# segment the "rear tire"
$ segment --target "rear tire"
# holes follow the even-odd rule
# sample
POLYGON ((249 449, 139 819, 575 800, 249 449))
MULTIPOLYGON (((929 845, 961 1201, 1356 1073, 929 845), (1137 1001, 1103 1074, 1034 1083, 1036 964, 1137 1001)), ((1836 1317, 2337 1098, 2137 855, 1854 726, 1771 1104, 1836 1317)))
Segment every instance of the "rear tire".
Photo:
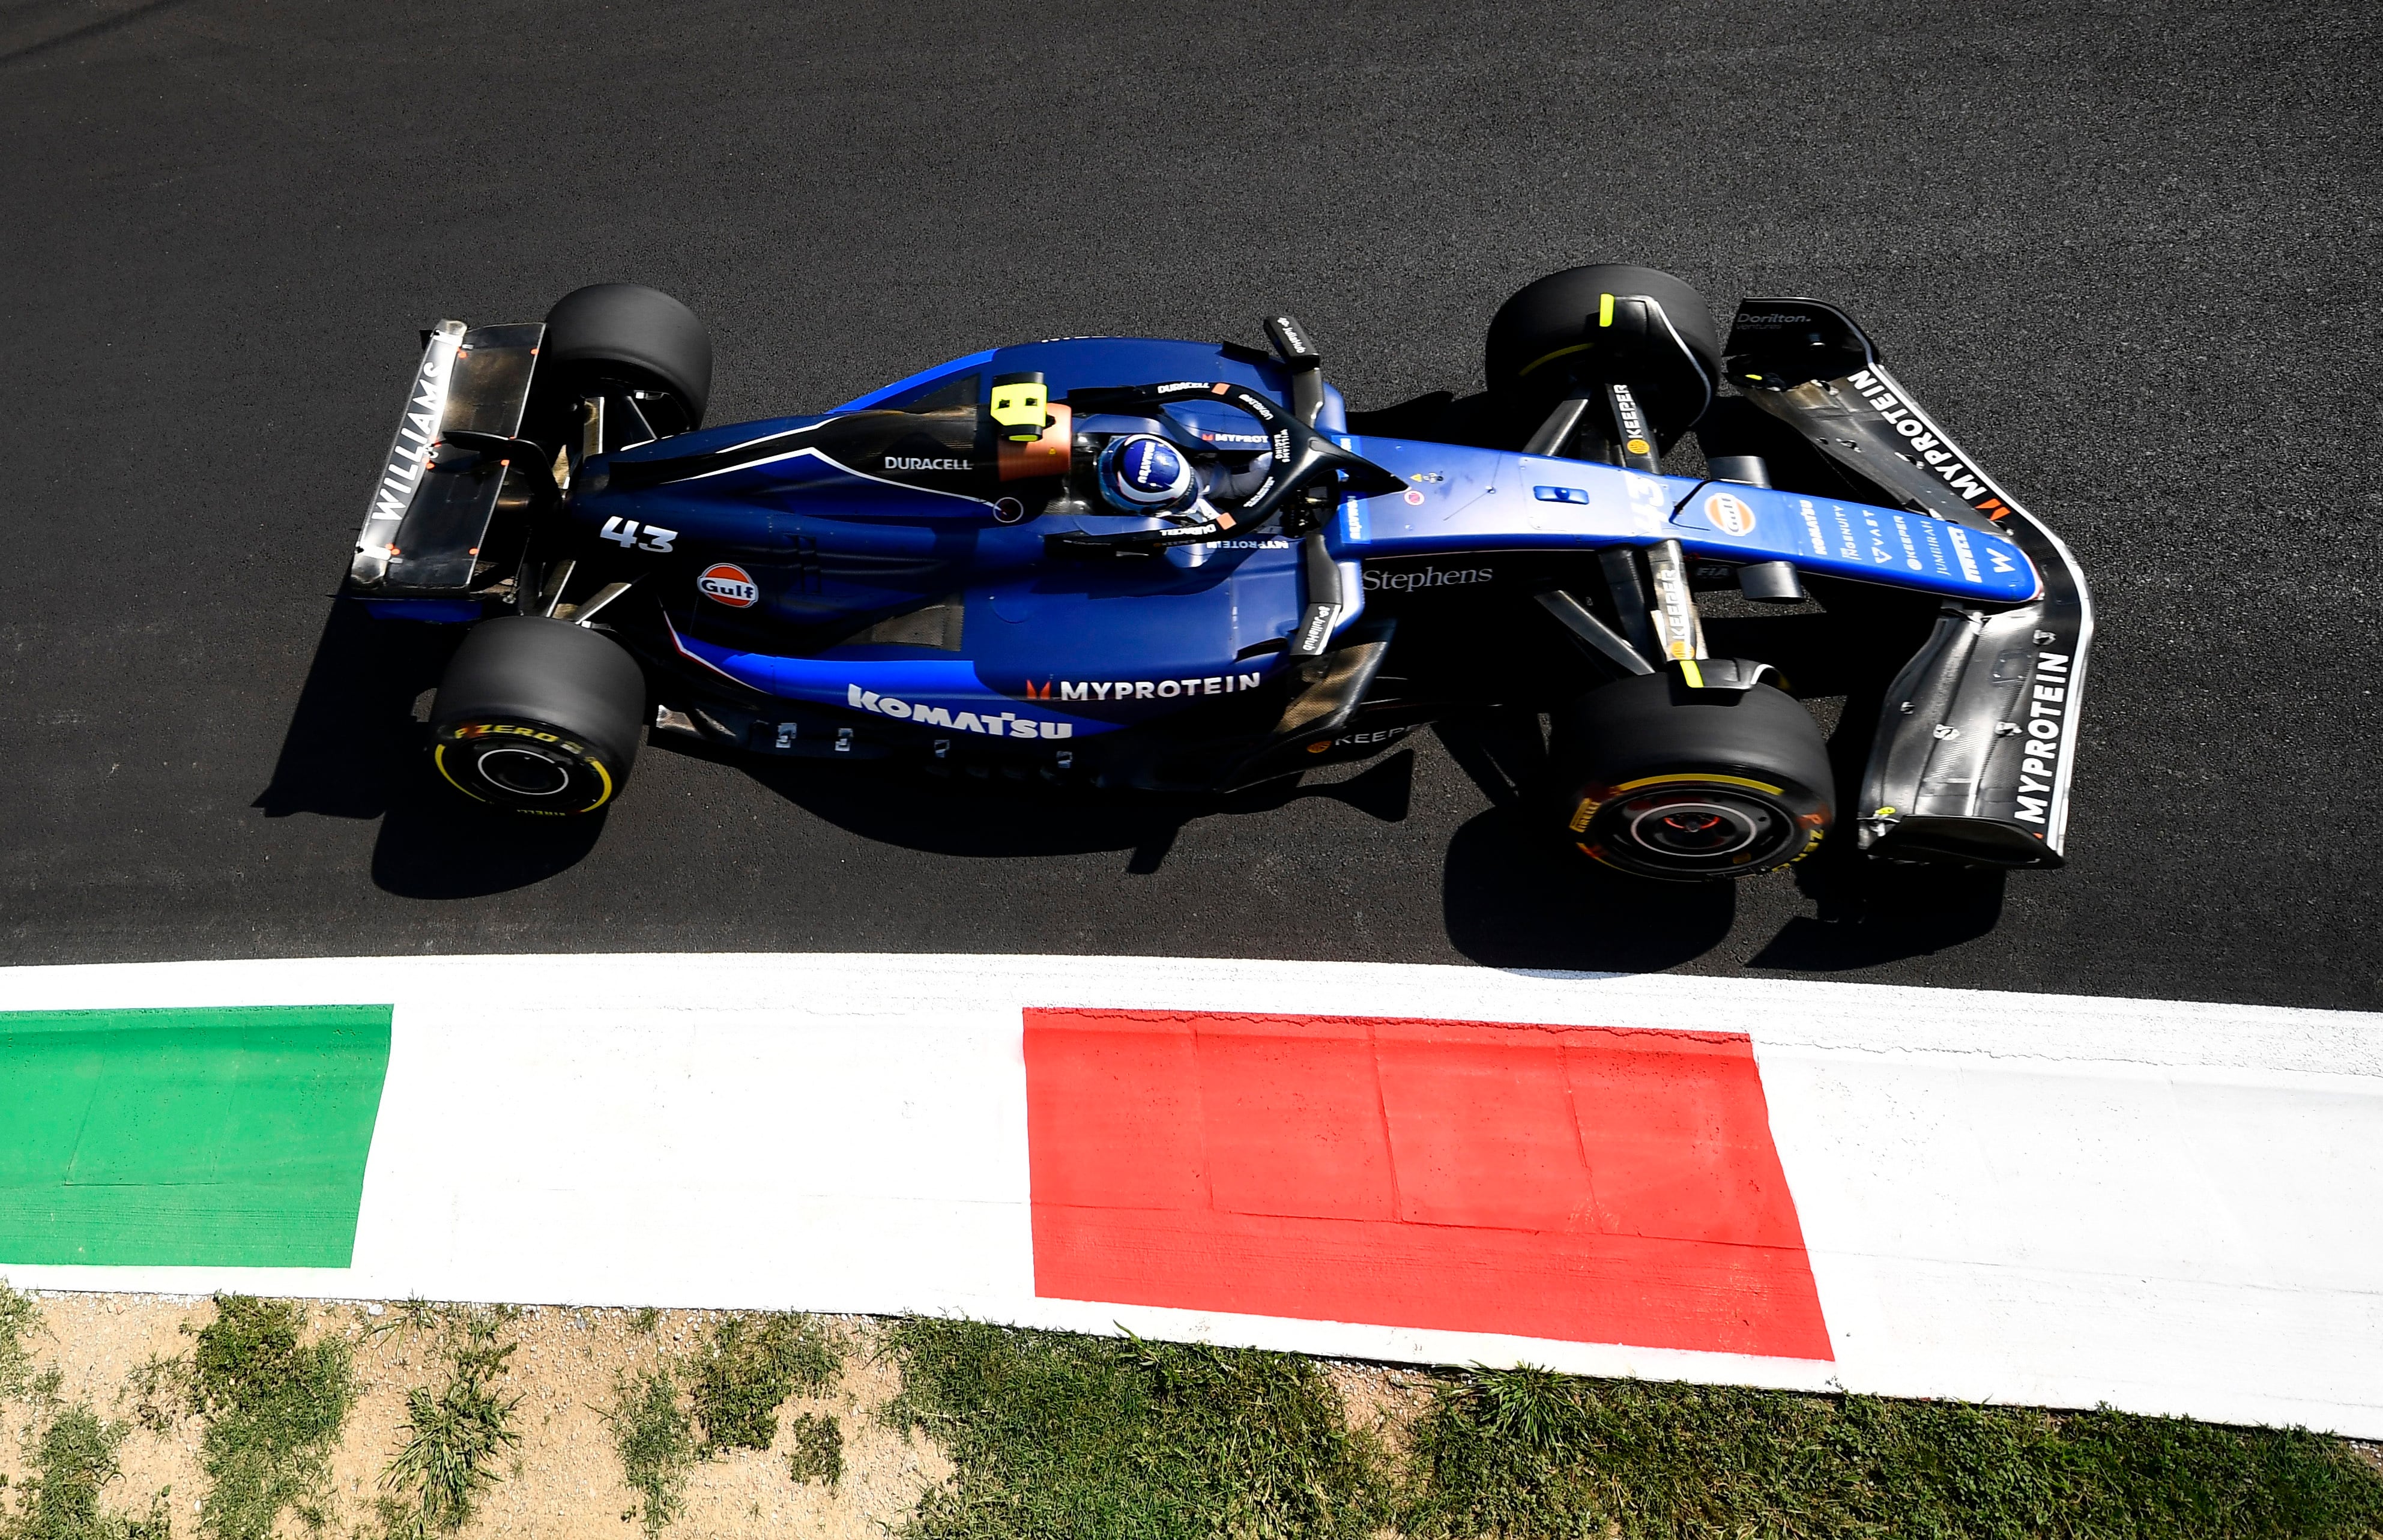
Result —
POLYGON ((1695 424, 1721 374, 1721 345, 1706 301, 1695 289, 1673 275, 1642 266, 1606 264, 1576 267, 1547 276, 1520 290, 1499 309, 1488 328, 1485 354, 1488 386, 1525 414, 1544 414, 1557 400, 1583 386, 1614 377, 1629 377, 1660 439, 1667 446, 1695 424), (1634 360, 1614 358, 1600 349, 1597 322, 1602 294, 1643 295, 1655 300, 1704 373, 1706 388, 1691 390, 1662 378, 1632 377, 1634 360))
POLYGON ((1603 864, 1638 876, 1674 881, 1749 877, 1794 863, 1816 849, 1831 824, 1834 777, 1824 740, 1810 714, 1797 701, 1766 684, 1744 691, 1692 690, 1668 671, 1611 684, 1579 696, 1556 714, 1550 752, 1567 829, 1579 850, 1603 864))
POLYGON ((547 332, 540 349, 540 366, 577 394, 595 394, 604 387, 660 392, 671 398, 685 419, 678 432, 699 426, 707 403, 712 366, 712 347, 703 324, 684 303, 658 290, 633 283, 605 283, 577 289, 558 301, 546 318, 547 332))
POLYGON ((643 671, 624 648, 598 632, 544 617, 512 616, 483 622, 468 633, 439 685, 433 718, 435 764, 443 778, 469 796, 518 813, 560 817, 595 812, 619 795, 634 761, 647 701, 643 671))

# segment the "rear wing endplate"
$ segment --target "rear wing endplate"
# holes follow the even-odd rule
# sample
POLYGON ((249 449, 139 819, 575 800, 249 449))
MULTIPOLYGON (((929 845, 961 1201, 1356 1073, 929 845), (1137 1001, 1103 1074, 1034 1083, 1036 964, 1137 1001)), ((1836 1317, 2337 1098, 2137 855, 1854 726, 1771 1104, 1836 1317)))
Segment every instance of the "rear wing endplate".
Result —
POLYGON ((446 320, 426 334, 424 351, 359 534, 348 575, 348 591, 377 595, 460 595, 473 590, 506 487, 508 462, 485 450, 449 442, 451 434, 512 440, 520 430, 544 330, 542 323, 467 328, 461 321, 446 320))
POLYGON ((1909 510, 2000 533, 2019 546, 2040 574, 2041 591, 2031 603, 2006 610, 1947 603, 1932 636, 1893 682, 1865 772, 1858 824, 1861 848, 1883 857, 1954 859, 1989 866, 2045 867, 2061 865, 2093 610, 2084 576, 2063 541, 1985 474, 1879 362, 1874 345, 1848 316, 1821 301, 1795 298, 1742 301, 1726 347, 1728 376, 1751 400, 1789 425, 1830 460, 1909 510))

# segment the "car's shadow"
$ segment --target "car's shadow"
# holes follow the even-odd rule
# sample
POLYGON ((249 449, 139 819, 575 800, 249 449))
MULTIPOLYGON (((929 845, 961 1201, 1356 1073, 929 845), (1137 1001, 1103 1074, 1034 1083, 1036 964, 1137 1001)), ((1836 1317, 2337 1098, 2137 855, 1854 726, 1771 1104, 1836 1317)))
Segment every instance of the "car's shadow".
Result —
MULTIPOLYGON (((1541 780, 1546 762, 1538 720, 1520 713, 1496 712, 1441 724, 1437 734, 1493 806, 1459 828, 1448 849, 1442 886, 1443 918, 1451 943, 1473 961, 1495 967, 1586 971, 1648 971, 1688 963, 1722 944, 1738 920, 1738 886, 1726 882, 1667 883, 1628 878, 1585 860, 1554 826, 1541 780)), ((1871 861, 1858 854, 1848 820, 1835 839, 1794 870, 1792 880, 1819 913, 1791 918, 1747 962, 1750 967, 1820 974, 1858 969, 1947 949, 1992 930, 2001 910, 2004 873, 1947 867, 1893 865, 1871 861)), ((1855 674, 1840 719, 1854 730, 1833 734, 1831 749, 1843 799, 1856 791, 1883 688, 1855 674)), ((1825 678, 1826 653, 1806 664, 1812 676, 1825 678)))
POLYGON ((600 838, 609 809, 577 818, 523 818, 469 800, 437 781, 423 753, 410 757, 414 769, 392 797, 373 852, 372 875, 376 885, 398 896, 429 900, 475 897, 529 887, 564 871, 586 857, 600 838))
MULTIPOLYGON (((480 896, 531 886, 576 865, 600 838, 605 819, 520 819, 471 802, 438 782, 428 764, 426 728, 415 712, 461 638, 461 628, 377 621, 346 603, 331 605, 269 783, 253 804, 271 819, 301 814, 380 822, 370 869, 376 884, 396 895, 428 900, 480 896)), ((1624 878, 1581 860, 1534 801, 1546 758, 1538 718, 1525 712, 1488 712, 1439 725, 1436 736, 1493 805, 1457 829, 1444 857, 1441 901, 1447 937, 1460 954, 1489 967, 1641 972, 1691 962, 1724 942, 1738 916, 1734 885, 1652 883, 1624 878)), ((1404 749, 1330 783, 1278 782, 1225 797, 1097 794, 993 776, 858 773, 844 763, 761 759, 659 733, 646 750, 709 759, 735 769, 815 817, 874 842, 943 855, 1006 858, 1128 850, 1128 872, 1157 873, 1183 827, 1202 818, 1271 814, 1301 799, 1330 798, 1387 822, 1407 818, 1416 759, 1404 749)), ((1842 837, 1794 874, 1819 914, 1789 920, 1749 961, 1752 967, 1821 973, 1855 969, 1943 950, 1991 930, 2001 910, 2001 874, 1869 864, 1842 837)), ((1855 783, 1865 734, 1839 733, 1832 744, 1844 786, 1855 783)), ((1845 721, 1875 720, 1880 686, 1851 678, 1845 721)), ((1825 682, 1826 649, 1815 645, 1806 672, 1825 682)))
POLYGON ((758 758, 680 736, 655 734, 648 751, 663 750, 729 766, 822 820, 876 843, 940 855, 968 857, 1024 857, 1130 850, 1129 872, 1155 873, 1183 826, 1201 818, 1265 814, 1311 797, 1338 801, 1387 822, 1403 821, 1411 804, 1414 754, 1401 750, 1342 780, 1322 784, 1278 781, 1227 796, 1096 792, 992 772, 935 775, 902 767, 862 772, 858 766, 819 760, 758 758))
POLYGON ((1818 902, 1819 914, 1791 918, 1747 965, 1751 968, 1821 974, 1854 970, 1944 951, 1990 932, 1999 920, 2005 893, 2006 872, 1944 865, 1897 865, 1845 858, 1797 870, 1797 886, 1818 902))
POLYGON ((1626 878, 1585 859, 1545 815, 1546 751, 1540 720, 1534 714, 1502 709, 1442 722, 1434 730, 1441 744, 1493 806, 1459 827, 1446 854, 1442 883, 1443 919, 1450 941, 1466 958, 1493 967, 1584 971, 1646 971, 1675 966, 1703 955, 1728 936, 1736 915, 1734 887, 1718 883, 1654 883, 1626 878))
POLYGON ((588 854, 601 832, 604 819, 519 819, 471 801, 438 782, 428 765, 426 727, 415 715, 415 704, 435 686, 463 633, 460 627, 375 621, 352 603, 333 603, 321 633, 305 683, 288 725, 270 783, 253 804, 271 819, 301 814, 380 822, 372 859, 372 879, 386 891, 409 898, 438 899, 477 896, 530 886, 570 868, 588 854))
POLYGON ((383 817, 401 786, 416 778, 418 751, 426 739, 413 710, 418 698, 434 687, 461 636, 461 628, 375 621, 352 603, 332 603, 287 728, 270 783, 252 805, 274 819, 306 813, 333 818, 368 819, 383 817))
MULTIPOLYGON (((373 620, 352 604, 331 605, 268 785, 253 804, 272 819, 302 814, 381 822, 370 867, 375 883, 393 894, 424 899, 473 897, 530 886, 574 866, 596 845, 608 814, 571 819, 522 819, 470 801, 439 782, 428 765, 428 732, 420 711, 461 638, 463 628, 373 620)), ((1183 826, 1199 818, 1267 813, 1305 798, 1331 798, 1389 822, 1404 819, 1411 803, 1414 755, 1403 750, 1330 784, 1275 782, 1226 797, 1091 794, 1035 781, 899 771, 859 773, 846 764, 757 758, 672 734, 653 734, 645 753, 677 753, 730 766, 821 819, 876 842, 941 854, 997 858, 1130 850, 1128 871, 1155 873, 1183 826)))
POLYGON ((1793 871, 1797 887, 1817 906, 1817 915, 1790 918, 1765 946, 1747 961, 1749 967, 1816 973, 1853 970, 1943 951, 1991 931, 2000 917, 2006 876, 2003 871, 1932 864, 1903 864, 1871 860, 1860 854, 1854 821, 1865 762, 1890 683, 1874 666, 1829 676, 1829 682, 1847 691, 1829 747, 1843 811, 1831 840, 1793 871))
POLYGON ((1601 972, 1650 972, 1701 957, 1729 936, 1735 916, 1735 891, 1722 883, 1654 883, 1629 878, 1589 862, 1559 838, 1511 808, 1486 810, 1459 828, 1448 849, 1442 884, 1443 918, 1451 943, 1470 960, 1499 967, 1601 972))

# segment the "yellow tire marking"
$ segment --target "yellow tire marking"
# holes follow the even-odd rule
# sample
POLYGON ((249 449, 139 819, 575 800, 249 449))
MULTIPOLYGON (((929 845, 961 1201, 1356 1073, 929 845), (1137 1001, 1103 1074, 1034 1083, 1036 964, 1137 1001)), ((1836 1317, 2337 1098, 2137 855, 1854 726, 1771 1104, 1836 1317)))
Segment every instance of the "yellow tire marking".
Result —
MULTIPOLYGON (((597 773, 602 787, 601 794, 592 802, 576 812, 582 814, 593 811, 610 800, 615 790, 614 784, 607 770, 600 761, 589 758, 581 761, 597 773)), ((445 757, 446 745, 440 744, 434 749, 434 762, 441 776, 459 791, 485 803, 490 800, 471 790, 455 778, 449 768, 445 757)), ((543 816, 572 816, 539 808, 519 808, 513 810, 543 816)))
POLYGON ((1716 773, 1669 775, 1650 777, 1618 785, 1612 789, 1618 794, 1650 785, 1688 782, 1718 782, 1760 790, 1775 795, 1785 795, 1784 789, 1775 785, 1746 778, 1716 773))
POLYGON ((1611 293, 1601 293, 1599 315, 1599 325, 1600 328, 1611 326, 1614 311, 1614 296, 1611 293))
POLYGON ((1518 371, 1518 378, 1527 375, 1545 364, 1558 358, 1590 349, 1594 343, 1582 343, 1558 349, 1543 356, 1518 371))
POLYGON ((467 795, 485 803, 488 799, 472 791, 455 779, 448 768, 445 758, 445 744, 435 746, 434 762, 440 774, 456 789, 467 795))
POLYGON ((582 761, 597 772, 602 783, 602 792, 597 799, 578 811, 582 813, 591 812, 604 805, 613 794, 613 782, 600 761, 591 758, 582 761))

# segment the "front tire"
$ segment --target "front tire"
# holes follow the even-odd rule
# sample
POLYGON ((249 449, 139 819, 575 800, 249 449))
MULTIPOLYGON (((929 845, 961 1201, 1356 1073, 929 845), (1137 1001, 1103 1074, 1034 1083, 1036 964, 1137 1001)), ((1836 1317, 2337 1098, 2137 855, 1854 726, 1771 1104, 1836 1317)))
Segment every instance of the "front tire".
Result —
POLYGON ((1599 863, 1637 876, 1673 881, 1741 878, 1792 865, 1816 849, 1831 825, 1833 772, 1819 726, 1799 702, 1766 684, 1744 691, 1690 689, 1675 672, 1669 671, 1623 681, 1584 694, 1556 714, 1550 749, 1566 830, 1578 849, 1599 863))
POLYGON ((517 813, 565 818, 595 812, 619 795, 634 762, 647 698, 642 670, 624 649, 598 632, 544 617, 512 616, 482 622, 466 636, 441 682, 433 716, 434 762, 441 777, 468 796, 517 813))
POLYGON ((1696 290, 1673 275, 1637 265, 1602 264, 1571 268, 1539 278, 1510 297, 1490 321, 1484 348, 1487 384, 1535 425, 1562 398, 1615 379, 1631 384, 1661 442, 1667 448, 1694 425, 1710 401, 1712 383, 1721 377, 1721 346, 1707 302, 1696 290), (1604 297, 1643 295, 1658 302, 1694 365, 1684 365, 1676 351, 1653 350, 1599 326, 1604 297))

